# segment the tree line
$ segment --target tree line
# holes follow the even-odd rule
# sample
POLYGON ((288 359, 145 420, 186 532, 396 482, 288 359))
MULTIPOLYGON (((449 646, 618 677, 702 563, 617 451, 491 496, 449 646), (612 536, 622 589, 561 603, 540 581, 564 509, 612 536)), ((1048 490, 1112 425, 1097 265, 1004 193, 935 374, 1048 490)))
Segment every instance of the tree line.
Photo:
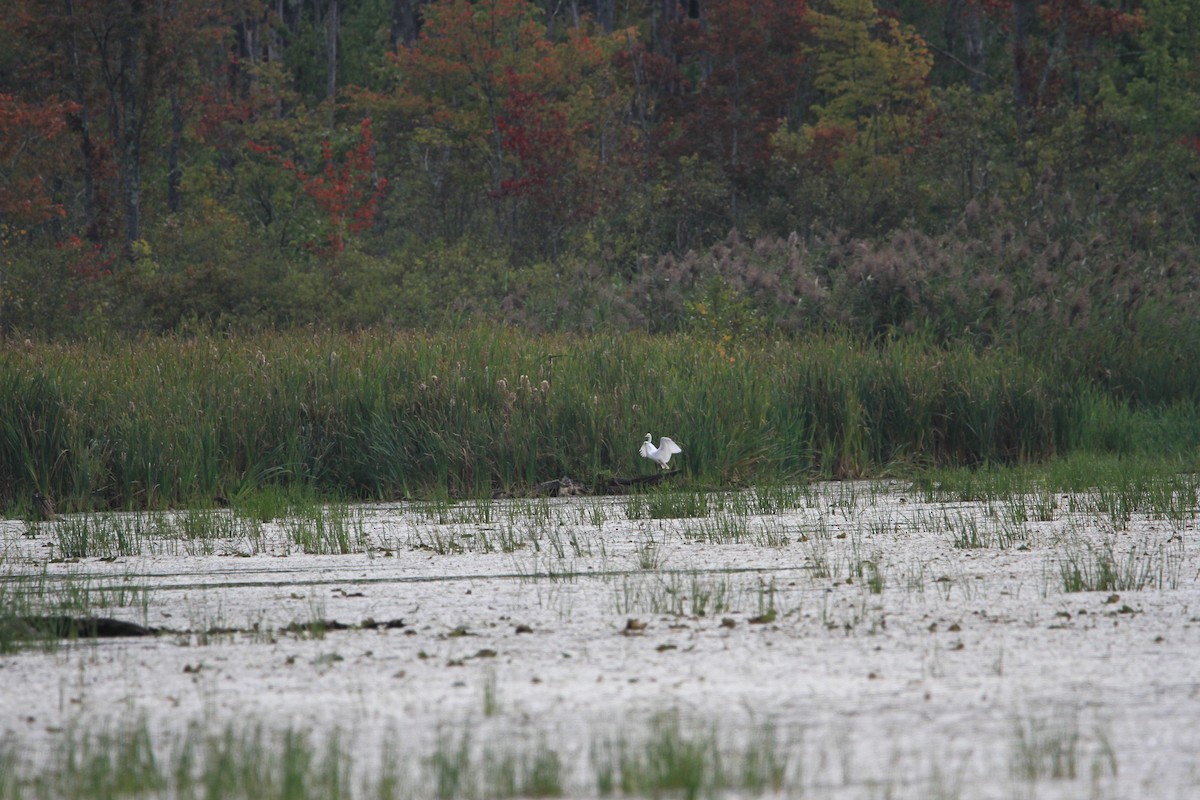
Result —
MULTIPOLYGON (((0 67, 0 330, 72 335, 100 329, 171 330, 194 324, 273 326, 302 323, 423 325, 431 307, 444 319, 484 312, 542 326, 570 316, 527 287, 532 280, 632 286, 663 278, 662 259, 711 249, 731 234, 770 243, 796 235, 821 257, 813 281, 838 282, 838 250, 853 241, 874 249, 898 236, 951 237, 967 259, 1008 263, 1006 243, 1033 230, 1054 232, 1044 248, 1101 247, 1108 262, 1137 261, 1149 284, 1170 258, 1189 271, 1200 226, 1200 8, 1186 0, 224 0, 16 0, 1 22, 6 43, 0 67)), ((709 275, 736 293, 754 282, 748 262, 709 275)), ((990 268, 1001 283, 1023 271, 1019 265, 990 268)), ((1065 255, 1051 273, 1080 264, 1065 255)), ((648 328, 628 313, 617 322, 648 328)))

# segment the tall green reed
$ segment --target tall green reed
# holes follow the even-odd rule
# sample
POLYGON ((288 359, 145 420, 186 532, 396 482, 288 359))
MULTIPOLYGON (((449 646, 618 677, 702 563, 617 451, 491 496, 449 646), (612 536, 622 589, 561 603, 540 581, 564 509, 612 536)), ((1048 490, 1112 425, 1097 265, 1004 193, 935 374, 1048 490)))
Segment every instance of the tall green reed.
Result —
POLYGON ((1013 351, 948 350, 915 340, 866 344, 847 336, 828 335, 790 341, 741 341, 727 349, 704 337, 624 335, 537 336, 494 326, 441 335, 295 332, 251 339, 206 337, 27 346, 0 353, 0 418, 9 421, 0 440, 0 503, 19 512, 34 487, 54 495, 61 510, 169 507, 289 486, 323 497, 390 499, 417 496, 486 496, 566 475, 586 481, 651 472, 654 466, 637 455, 644 433, 672 436, 684 449, 671 463, 697 483, 729 485, 751 480, 777 483, 811 477, 878 474, 901 465, 1006 463, 1047 457, 1061 450, 1078 403, 1078 387, 1062 383, 1013 351))

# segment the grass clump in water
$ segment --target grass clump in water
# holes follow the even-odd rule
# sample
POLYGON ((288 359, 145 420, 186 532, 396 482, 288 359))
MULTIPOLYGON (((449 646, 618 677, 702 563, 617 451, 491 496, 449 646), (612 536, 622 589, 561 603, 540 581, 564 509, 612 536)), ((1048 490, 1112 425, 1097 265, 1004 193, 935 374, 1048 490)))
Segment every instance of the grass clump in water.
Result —
POLYGON ((51 577, 45 569, 34 574, 16 573, 0 575, 0 654, 13 652, 36 642, 52 647, 64 637, 73 638, 79 635, 80 624, 70 621, 120 613, 135 617, 144 625, 149 615, 150 590, 126 580, 115 580, 108 584, 87 576, 51 577))
POLYGON ((1014 720, 1014 737, 1011 754, 1010 767, 1013 778, 1031 785, 1043 780, 1074 781, 1082 775, 1081 764, 1091 764, 1087 770, 1095 790, 1098 781, 1107 776, 1116 776, 1118 769, 1117 759, 1106 732, 1098 726, 1092 741, 1081 733, 1077 710, 1067 709, 1051 717, 1036 716, 1020 717, 1014 720))
POLYGON ((435 794, 441 800, 453 800, 460 797, 527 798, 559 797, 563 795, 564 770, 560 756, 542 740, 530 749, 485 749, 477 754, 468 732, 463 732, 457 739, 444 733, 439 738, 436 750, 428 761, 432 773, 435 794))
POLYGON ((1067 545, 1058 557, 1058 569, 1064 592, 1108 591, 1112 592, 1178 588, 1183 559, 1180 544, 1177 548, 1167 543, 1152 549, 1144 549, 1135 544, 1123 555, 1118 553, 1115 541, 1110 539, 1098 544, 1076 540, 1067 545))
POLYGON ((625 796, 660 796, 664 794, 677 794, 690 800, 726 787, 726 778, 721 766, 720 750, 713 729, 689 735, 684 732, 677 712, 658 715, 651 720, 649 733, 645 741, 635 745, 623 740, 608 744, 592 755, 596 764, 598 789, 601 795, 612 795, 616 789, 625 796))
POLYGON ((327 506, 315 505, 295 510, 296 514, 279 521, 288 541, 307 554, 345 554, 364 551, 369 545, 361 514, 356 514, 347 504, 331 504, 327 506))
POLYGON ((644 739, 633 741, 624 738, 605 740, 593 746, 592 759, 597 791, 602 796, 620 795, 639 797, 679 796, 690 800, 701 797, 717 796, 726 791, 759 793, 780 791, 786 783, 788 761, 773 727, 766 724, 752 731, 749 741, 741 747, 723 746, 714 727, 698 728, 683 724, 677 711, 659 713, 651 718, 644 739))

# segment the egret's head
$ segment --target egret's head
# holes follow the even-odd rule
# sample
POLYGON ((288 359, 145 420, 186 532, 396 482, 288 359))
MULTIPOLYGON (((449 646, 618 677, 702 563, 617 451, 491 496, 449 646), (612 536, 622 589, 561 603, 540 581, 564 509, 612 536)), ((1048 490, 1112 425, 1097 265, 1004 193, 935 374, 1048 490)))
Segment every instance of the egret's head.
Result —
POLYGON ((651 442, 652 440, 652 435, 651 433, 647 433, 645 437, 645 441, 647 442, 651 442))

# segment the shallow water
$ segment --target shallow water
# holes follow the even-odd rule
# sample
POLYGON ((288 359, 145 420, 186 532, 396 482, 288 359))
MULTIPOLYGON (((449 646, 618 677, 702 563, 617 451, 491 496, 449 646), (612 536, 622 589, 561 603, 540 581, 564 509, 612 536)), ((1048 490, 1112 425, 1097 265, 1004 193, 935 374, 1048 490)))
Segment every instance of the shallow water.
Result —
POLYGON ((214 731, 231 720, 343 733, 366 773, 384 749, 404 753, 416 774, 442 739, 468 731, 479 748, 550 742, 566 763, 569 796, 594 796, 597 743, 640 740, 662 712, 676 712, 685 731, 710 732, 732 753, 768 723, 788 761, 783 795, 811 797, 1191 797, 1200 780, 1200 571, 1195 520, 1109 519, 1073 511, 1066 497, 1041 521, 1027 521, 1002 504, 928 503, 885 485, 829 484, 796 495, 795 506, 760 514, 733 495, 702 519, 630 519, 628 498, 501 502, 437 510, 405 505, 356 507, 350 555, 304 555, 283 525, 268 524, 250 538, 209 541, 146 537, 129 556, 52 563, 57 523, 0 522, 0 567, 12 576, 46 572, 50 586, 83 586, 126 604, 97 611, 163 629, 158 637, 29 647, 0 658, 0 731, 30 765, 42 761, 67 730, 96 730, 142 719, 163 742, 195 721, 214 731), (1066 592, 1062 564, 1093 565, 1104 551, 1141 589, 1066 592), (1053 777, 1036 755, 1066 745, 1072 760, 1070 775, 1053 777), (356 626, 317 635, 285 628, 320 620, 356 626), (358 628, 364 620, 403 621, 403 627, 358 628))

